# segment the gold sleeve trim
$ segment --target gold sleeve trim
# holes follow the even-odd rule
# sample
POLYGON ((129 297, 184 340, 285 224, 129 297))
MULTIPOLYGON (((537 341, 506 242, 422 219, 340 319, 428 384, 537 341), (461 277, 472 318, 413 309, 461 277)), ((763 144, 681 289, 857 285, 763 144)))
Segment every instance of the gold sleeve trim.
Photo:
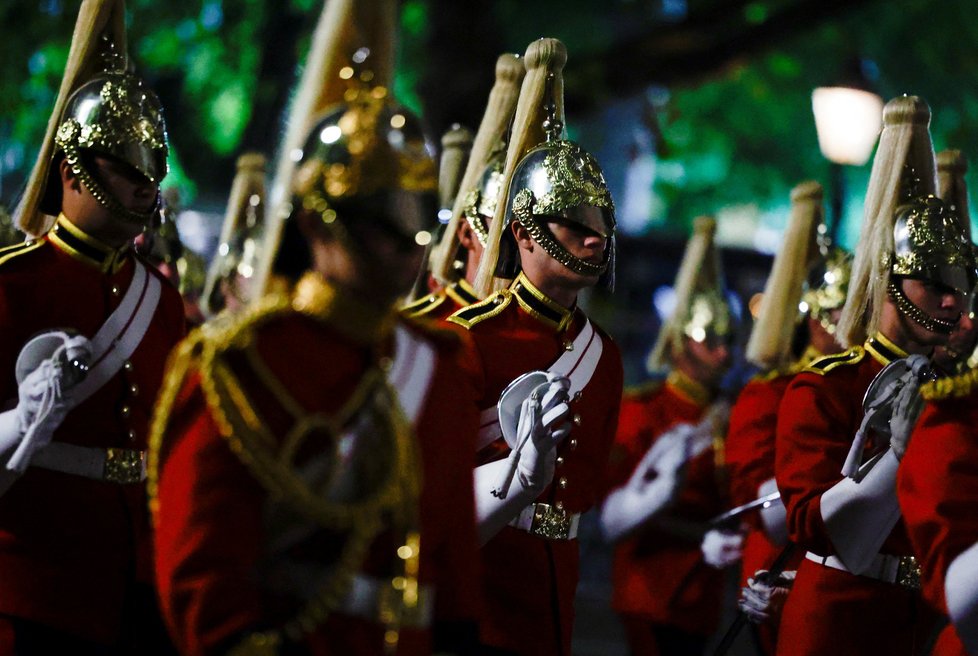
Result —
POLYGON ((978 369, 971 369, 951 377, 943 378, 928 382, 921 386, 921 394, 924 399, 930 401, 936 401, 951 398, 961 398, 971 395, 978 387, 978 369))
POLYGON ((855 365, 862 361, 866 354, 865 349, 861 346, 854 346, 849 349, 841 353, 826 356, 816 359, 801 371, 823 375, 841 366, 855 365))

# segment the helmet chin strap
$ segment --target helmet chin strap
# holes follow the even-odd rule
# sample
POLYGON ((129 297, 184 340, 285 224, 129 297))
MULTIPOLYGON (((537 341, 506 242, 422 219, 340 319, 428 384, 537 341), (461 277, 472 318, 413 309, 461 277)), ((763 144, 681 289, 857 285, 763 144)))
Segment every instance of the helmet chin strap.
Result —
POLYGON ((65 148, 65 158, 74 173, 85 186, 99 204, 126 223, 145 229, 152 226, 161 203, 160 194, 157 193, 156 199, 151 209, 146 212, 137 212, 127 209, 113 194, 103 187, 87 169, 83 166, 77 149, 69 146, 65 148))
POLYGON ((951 321, 931 316, 912 302, 898 285, 891 278, 887 289, 889 297, 893 301, 900 313, 915 323, 932 332, 943 335, 950 335, 957 324, 957 319, 951 321))
POLYGON ((604 255, 603 261, 599 264, 594 264, 577 257, 568 251, 553 237, 549 230, 540 225, 539 221, 535 217, 522 222, 531 238, 549 255, 572 271, 581 275, 590 276, 600 276, 607 270, 611 254, 610 241, 604 255))

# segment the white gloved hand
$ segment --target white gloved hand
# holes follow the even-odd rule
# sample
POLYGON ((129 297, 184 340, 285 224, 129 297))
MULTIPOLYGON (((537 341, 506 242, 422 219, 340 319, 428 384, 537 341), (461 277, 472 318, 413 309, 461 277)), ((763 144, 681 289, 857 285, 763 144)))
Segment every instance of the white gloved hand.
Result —
POLYGON ((493 491, 494 495, 502 499, 507 496, 513 476, 518 473, 518 479, 522 489, 542 492, 553 478, 556 458, 556 447, 570 432, 573 424, 567 420, 570 418, 569 379, 548 372, 546 382, 537 386, 521 404, 517 430, 516 443, 509 456, 509 466, 505 469, 493 491))
POLYGON ((685 467, 690 458, 697 427, 689 424, 678 424, 658 437, 635 468, 626 484, 609 494, 601 508, 600 521, 605 537, 612 541, 618 541, 628 536, 636 529, 668 508, 681 492, 685 467))
POLYGON ((744 538, 743 533, 712 529, 705 534, 701 544, 701 549, 705 563, 717 569, 723 569, 737 562, 742 556, 744 538))
MULTIPOLYGON (((51 441, 54 432, 72 407, 71 390, 82 380, 91 356, 91 345, 88 339, 82 336, 56 333, 60 340, 53 352, 19 380, 18 393, 18 405, 0 423, 4 429, 0 431, 0 457, 6 456, 6 469, 21 473, 28 467, 34 454, 51 441)), ((33 340, 25 346, 23 353, 31 347, 33 340)))
POLYGON ((905 452, 913 431, 924 405, 924 401, 920 393, 921 380, 914 378, 905 383, 893 402, 891 416, 889 420, 890 432, 890 446, 897 458, 901 460, 905 452))
POLYGON ((747 616, 750 621, 756 624, 768 621, 779 616, 787 596, 793 584, 796 575, 796 571, 785 571, 772 583, 765 582, 769 571, 765 570, 758 570, 753 577, 748 578, 746 587, 742 588, 738 606, 747 616))

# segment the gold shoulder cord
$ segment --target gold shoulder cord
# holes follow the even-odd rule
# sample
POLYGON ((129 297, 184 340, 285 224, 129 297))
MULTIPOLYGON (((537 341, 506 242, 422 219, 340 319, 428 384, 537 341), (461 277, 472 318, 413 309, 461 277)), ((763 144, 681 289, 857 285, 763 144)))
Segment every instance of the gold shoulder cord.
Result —
POLYGON ((928 382, 921 386, 921 394, 924 399, 930 401, 936 401, 951 398, 961 398, 972 394, 978 387, 978 369, 971 369, 957 375, 928 382))
POLYGON ((342 600, 372 541, 385 525, 385 516, 404 529, 408 538, 398 552, 405 574, 392 579, 391 586, 400 596, 399 603, 391 603, 382 620, 386 624, 385 646, 395 648, 402 615, 417 605, 417 576, 420 540, 416 530, 418 501, 420 496, 420 464, 415 449, 412 427, 400 410, 396 397, 378 367, 366 373, 347 403, 333 416, 305 412, 257 355, 254 345, 254 330, 273 317, 293 310, 287 297, 270 297, 221 330, 197 331, 176 351, 162 390, 152 428, 148 469, 148 482, 153 512, 158 511, 159 450, 166 428, 166 419, 191 367, 199 370, 202 390, 210 413, 221 435, 269 495, 321 526, 349 533, 331 577, 291 620, 279 630, 252 634, 229 653, 235 656, 277 654, 283 639, 298 640, 321 624, 342 600), (358 502, 338 503, 327 500, 295 473, 292 463, 297 449, 312 430, 323 430, 337 436, 352 416, 365 408, 377 418, 377 427, 389 433, 394 451, 393 462, 374 492, 358 502), (275 399, 296 419, 284 439, 270 431, 223 357, 229 349, 243 350, 251 366, 275 399))

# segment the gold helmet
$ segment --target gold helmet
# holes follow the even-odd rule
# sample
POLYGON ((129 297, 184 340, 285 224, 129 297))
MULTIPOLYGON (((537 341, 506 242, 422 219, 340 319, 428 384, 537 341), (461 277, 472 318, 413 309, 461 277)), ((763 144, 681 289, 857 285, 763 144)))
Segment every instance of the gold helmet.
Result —
POLYGON ((797 322, 799 302, 802 296, 806 279, 812 266, 819 259, 818 229, 823 217, 823 191, 821 185, 813 181, 798 184, 791 192, 791 211, 781 248, 775 258, 766 283, 757 317, 746 350, 746 359, 765 370, 785 365, 791 358, 791 348, 797 322))
POLYGON ((201 309, 207 317, 214 316, 228 306, 227 294, 234 297, 235 307, 242 307, 254 299, 252 285, 258 263, 262 242, 266 198, 265 179, 265 157, 259 153, 246 153, 238 157, 235 177, 233 181, 217 250, 208 269, 202 295, 201 309))
POLYGON ((354 237, 348 245, 361 248, 355 234, 360 223, 371 222, 376 228, 405 242, 426 244, 436 217, 437 170, 433 156, 434 147, 424 133, 419 120, 406 110, 389 100, 385 88, 364 86, 348 101, 332 109, 314 126, 298 160, 292 190, 295 206, 318 214, 326 226, 334 230, 343 238, 354 237))
POLYGON ((50 220, 43 217, 58 215, 61 205, 61 184, 58 178, 58 165, 62 157, 98 202, 123 221, 144 227, 151 225, 159 210, 159 201, 147 212, 130 211, 92 174, 92 155, 106 156, 127 164, 156 185, 166 176, 168 148, 165 122, 160 101, 140 78, 127 71, 124 19, 125 8, 122 0, 85 0, 80 10, 59 96, 45 142, 18 212, 18 224, 30 234, 40 234, 50 227, 50 220))
POLYGON ((722 273, 719 256, 714 241, 716 222, 712 217, 702 216, 694 221, 693 234, 687 244, 674 286, 675 306, 672 313, 661 326, 658 337, 647 362, 648 371, 659 371, 667 369, 683 348, 684 337, 699 342, 727 342, 732 338, 734 330, 732 314, 722 286, 722 273))
POLYGON ((830 247, 824 263, 824 268, 814 285, 804 293, 799 309, 803 313, 809 313, 829 334, 834 335, 837 330, 837 326, 832 316, 832 312, 842 308, 846 301, 852 268, 852 256, 842 249, 835 247, 830 247))
POLYGON ((961 150, 949 149, 937 154, 936 159, 938 186, 938 195, 945 203, 950 205, 961 220, 962 224, 970 238, 971 228, 967 186, 965 176, 968 170, 968 164, 961 150))
POLYGON ((579 274, 602 276, 604 284, 613 285, 615 215, 613 202, 599 165, 594 157, 575 142, 564 139, 562 70, 567 58, 565 46, 557 39, 541 39, 529 45, 525 58, 526 73, 516 111, 511 138, 507 150, 502 192, 507 202, 498 206, 489 231, 488 246, 483 256, 475 285, 478 293, 486 294, 518 274, 520 266, 519 255, 510 227, 513 222, 521 223, 535 242, 548 254, 563 265, 579 274), (597 264, 580 259, 567 251, 551 233, 547 223, 556 220, 579 223, 579 210, 589 206, 599 208, 604 218, 604 236, 608 242, 603 261, 597 264))
POLYGON ((452 209, 452 214, 441 240, 432 254, 431 272, 440 283, 447 284, 464 275, 457 268, 460 246, 458 236, 459 223, 463 220, 469 224, 484 249, 488 239, 488 226, 494 214, 501 193, 506 153, 505 133, 509 127, 519 97, 520 87, 526 72, 522 59, 518 55, 506 53, 498 57, 495 68, 495 81, 489 96, 485 111, 472 145, 472 149, 452 209))
POLYGON ((888 297, 903 315, 934 333, 949 334, 957 323, 931 316, 912 303, 894 277, 913 277, 937 281, 966 294, 970 294, 976 277, 974 252, 962 221, 945 203, 934 196, 937 190, 935 157, 929 131, 930 109, 922 99, 914 96, 903 96, 890 101, 884 109, 883 128, 874 161, 864 207, 864 221, 853 265, 849 292, 838 326, 838 338, 843 347, 859 343, 876 332, 884 303, 888 297))

